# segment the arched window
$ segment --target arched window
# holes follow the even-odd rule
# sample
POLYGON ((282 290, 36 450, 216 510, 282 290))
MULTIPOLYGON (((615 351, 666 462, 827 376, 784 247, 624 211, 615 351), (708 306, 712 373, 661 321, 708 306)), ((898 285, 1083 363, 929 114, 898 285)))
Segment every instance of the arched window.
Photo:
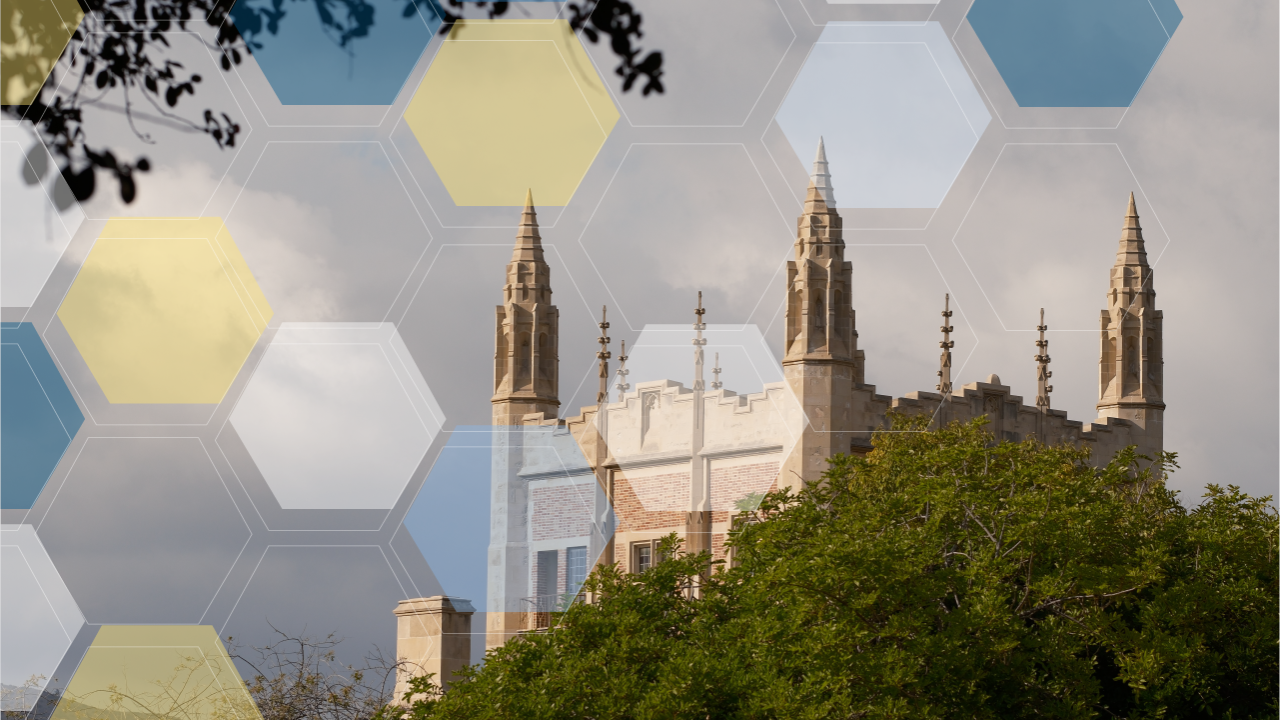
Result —
POLYGON ((814 327, 825 327, 826 314, 822 296, 822 291, 815 291, 814 301, 812 305, 812 312, 814 316, 814 327))
POLYGON ((517 372, 516 381, 517 387, 524 387, 528 385, 530 381, 532 353, 529 333, 521 333, 518 351, 517 372))
POLYGON ((550 375, 551 359, 548 352, 548 337, 545 332, 539 334, 538 342, 539 364, 539 376, 544 379, 549 379, 550 375))

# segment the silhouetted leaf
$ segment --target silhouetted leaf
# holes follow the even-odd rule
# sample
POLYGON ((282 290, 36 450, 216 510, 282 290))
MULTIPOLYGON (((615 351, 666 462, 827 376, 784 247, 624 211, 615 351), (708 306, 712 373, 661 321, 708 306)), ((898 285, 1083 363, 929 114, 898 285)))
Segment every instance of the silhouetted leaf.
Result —
POLYGON ((48 171, 49 165, 49 157, 43 146, 37 143, 28 150, 22 168, 22 178, 27 185, 33 185, 38 184, 48 171))

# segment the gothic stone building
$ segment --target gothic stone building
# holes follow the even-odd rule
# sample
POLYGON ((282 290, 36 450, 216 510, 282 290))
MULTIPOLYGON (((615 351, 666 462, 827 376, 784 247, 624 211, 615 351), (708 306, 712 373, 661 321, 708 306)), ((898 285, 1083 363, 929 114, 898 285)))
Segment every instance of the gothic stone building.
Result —
MULTIPOLYGON (((868 452, 871 432, 885 426, 888 410, 933 414, 938 424, 986 415, 998 437, 1015 441, 1032 435, 1047 443, 1072 443, 1088 447, 1098 463, 1130 444, 1149 454, 1162 450, 1162 325, 1133 196, 1125 217, 1105 308, 1100 315, 1099 418, 1085 425, 1048 406, 1048 356, 1041 323, 1037 403, 1028 406, 995 376, 957 388, 951 386, 949 325, 945 325, 938 392, 913 392, 899 399, 879 394, 867 381, 866 357, 858 347, 851 274, 823 150, 820 144, 787 274, 784 382, 766 384, 761 392, 740 396, 716 382, 704 387, 702 349, 695 340, 695 380, 692 388, 668 379, 627 385, 624 373, 612 400, 608 392, 607 323, 602 322, 599 403, 562 418, 558 396, 558 316, 531 197, 527 199, 496 318, 493 411, 493 447, 486 646, 496 647, 517 633, 546 625, 549 612, 574 595, 592 564, 618 562, 625 570, 639 571, 656 559, 655 540, 675 531, 689 550, 708 550, 722 558, 735 501, 763 490, 818 481, 831 454, 868 452)), ((700 302, 694 330, 703 330, 700 302)))

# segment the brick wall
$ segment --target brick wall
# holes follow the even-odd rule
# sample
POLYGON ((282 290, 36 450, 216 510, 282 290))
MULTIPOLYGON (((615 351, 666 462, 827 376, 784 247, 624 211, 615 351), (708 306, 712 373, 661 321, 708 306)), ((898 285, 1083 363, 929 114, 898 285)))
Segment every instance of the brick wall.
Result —
POLYGON ((685 471, 632 480, 619 473, 614 477, 614 510, 618 520, 618 532, 662 530, 682 530, 684 526, 688 502, 690 475, 685 471), (678 488, 684 500, 678 504, 667 504, 664 509, 655 509, 652 502, 642 502, 635 490, 633 483, 643 483, 647 491, 662 487, 678 488))
POLYGON ((725 467, 711 467, 711 506, 714 511, 736 512, 735 503, 750 493, 765 493, 775 481, 779 472, 779 463, 771 461, 746 465, 736 465, 725 467))
POLYGON ((531 517, 530 522, 531 539, 535 541, 576 538, 591 535, 592 510, 591 505, 596 489, 593 482, 584 484, 534 488, 530 490, 531 517))

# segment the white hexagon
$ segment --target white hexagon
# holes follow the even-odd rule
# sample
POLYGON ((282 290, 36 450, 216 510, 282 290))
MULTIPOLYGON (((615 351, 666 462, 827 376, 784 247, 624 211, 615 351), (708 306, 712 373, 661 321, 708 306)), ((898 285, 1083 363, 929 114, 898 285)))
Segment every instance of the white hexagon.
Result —
POLYGON ((230 420, 283 509, 391 509, 443 424, 443 413, 392 323, 284 323, 276 334, 232 414, 230 420))
POLYGON ((799 158, 808 159, 822 136, 833 168, 842 169, 836 180, 838 206, 853 208, 937 208, 992 118, 938 21, 922 23, 864 22, 833 22, 826 25, 775 118, 799 158))
POLYGON ((3 649, 0 653, 0 682, 7 686, 21 687, 34 677, 33 687, 26 691, 27 707, 31 707, 50 678, 85 621, 81 612, 31 525, 0 525, 0 635, 3 639, 3 649))
POLYGON ((31 307, 85 216, 45 148, 31 133, 7 124, 0 133, 0 248, 0 305, 7 307, 31 307))
POLYGON ((711 510, 732 512, 741 508, 742 501, 762 495, 772 487, 787 456, 801 436, 807 419, 757 325, 707 325, 704 331, 704 429, 694 428, 695 332, 690 325, 646 325, 633 347, 628 348, 626 383, 631 387, 608 406, 607 431, 609 451, 622 468, 628 488, 615 493, 615 509, 624 523, 635 510, 627 493, 632 493, 645 513, 693 510, 697 469, 706 472, 711 510))

